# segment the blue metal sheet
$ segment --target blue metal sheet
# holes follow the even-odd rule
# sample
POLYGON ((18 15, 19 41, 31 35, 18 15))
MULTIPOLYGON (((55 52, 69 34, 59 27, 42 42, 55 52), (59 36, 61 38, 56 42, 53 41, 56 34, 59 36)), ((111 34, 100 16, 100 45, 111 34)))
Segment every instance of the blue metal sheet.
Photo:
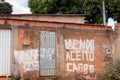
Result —
POLYGON ((0 30, 0 76, 10 76, 10 30, 0 30))
POLYGON ((41 31, 40 38, 40 75, 42 76, 46 76, 55 75, 56 71, 55 58, 55 46, 56 42, 55 37, 55 35, 56 37, 55 32, 53 32, 41 31))

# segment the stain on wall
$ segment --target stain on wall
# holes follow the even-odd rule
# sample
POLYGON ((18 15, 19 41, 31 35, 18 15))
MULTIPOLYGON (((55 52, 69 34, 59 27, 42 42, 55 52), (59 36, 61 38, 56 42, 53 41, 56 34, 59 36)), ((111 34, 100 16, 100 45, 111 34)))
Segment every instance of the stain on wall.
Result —
MULTIPOLYGON (((40 32, 43 31, 52 31, 56 32, 56 53, 55 57, 56 61, 56 76, 58 76, 62 74, 66 74, 75 73, 73 72, 81 73, 85 75, 90 76, 91 74, 95 74, 95 75, 104 71, 105 67, 104 61, 106 53, 106 47, 103 46, 107 46, 108 42, 108 37, 106 37, 108 33, 104 31, 99 31, 93 30, 93 31, 77 29, 63 29, 65 28, 60 29, 48 28, 48 27, 43 29, 41 28, 19 28, 18 33, 18 44, 17 48, 14 53, 15 58, 16 58, 19 59, 20 57, 20 56, 27 57, 28 54, 29 55, 29 59, 27 61, 27 58, 24 60, 19 60, 16 62, 20 65, 18 70, 22 73, 21 76, 24 76, 23 73, 26 72, 37 70, 37 74, 35 74, 39 77, 40 76, 40 72, 38 68, 41 67, 38 65, 40 61, 38 60, 35 61, 31 58, 35 56, 30 54, 35 52, 32 51, 36 50, 37 58, 41 58, 37 55, 39 55, 40 50, 40 32), (16 57, 19 53, 20 55, 19 58, 16 57), (33 67, 32 65, 37 65, 33 67), (24 54, 28 53, 25 56, 24 54), (21 67, 22 65, 22 69, 21 67), (23 70, 20 70, 21 69, 23 70), (24 72, 21 72, 22 71, 24 72)), ((43 58, 48 58, 51 59, 51 56, 45 56, 44 54, 40 56, 43 58)), ((45 51, 49 50, 53 51, 50 49, 45 49, 45 51)), ((31 75, 33 74, 35 73, 31 73, 31 75)), ((44 49, 43 50, 44 52, 44 49)))
POLYGON ((38 59, 39 59, 38 49, 32 49, 28 50, 24 50, 18 51, 14 51, 15 60, 18 64, 22 65, 25 72, 35 70, 39 70, 39 63, 38 59))
POLYGON ((32 76, 32 74, 35 74, 33 77, 39 77, 39 38, 38 40, 39 35, 39 31, 38 28, 36 32, 36 29, 26 28, 23 26, 22 27, 24 28, 19 27, 21 28, 18 28, 18 38, 17 38, 18 40, 16 50, 14 50, 14 57, 13 55, 14 59, 14 68, 13 70, 15 71, 14 74, 15 79, 20 78, 18 77, 31 78, 32 76), (31 77, 29 77, 30 75, 31 77))

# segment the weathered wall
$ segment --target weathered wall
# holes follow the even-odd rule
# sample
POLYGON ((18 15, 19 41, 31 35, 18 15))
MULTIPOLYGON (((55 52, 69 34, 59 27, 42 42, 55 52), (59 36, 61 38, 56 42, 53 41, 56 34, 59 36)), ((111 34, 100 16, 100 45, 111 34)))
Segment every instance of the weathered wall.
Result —
MULTIPOLYGON (((22 63, 18 63, 26 67, 22 68, 24 69, 26 69, 21 72, 22 70, 19 71, 23 74, 23 72, 31 72, 32 74, 28 74, 30 75, 34 74, 33 73, 34 70, 37 71, 35 76, 37 75, 39 78, 39 55, 40 49, 39 51, 40 45, 40 32, 43 31, 52 31, 56 32, 56 43, 57 41, 56 48, 56 64, 57 70, 56 68, 57 74, 58 75, 62 75, 60 74, 67 75, 70 73, 75 73, 73 72, 82 73, 88 77, 91 73, 92 74, 96 75, 103 72, 105 68, 105 63, 108 61, 105 61, 106 55, 106 49, 111 49, 112 46, 110 42, 109 35, 110 33, 106 32, 108 31, 100 30, 89 30, 77 29, 59 28, 60 29, 52 28, 48 27, 43 29, 43 28, 36 27, 36 28, 26 26, 26 27, 21 28, 20 26, 18 29, 18 40, 16 50, 15 49, 14 56, 16 53, 16 56, 21 54, 22 58, 23 58, 22 63), (35 56, 34 55, 32 55, 33 52, 36 56, 35 57, 35 61, 34 59, 30 59, 31 56, 35 56), (30 67, 32 66, 30 65, 34 65, 34 67, 30 67), (27 54, 30 56, 25 55, 23 54, 27 54), (29 57, 28 61, 27 58, 27 57, 29 57), (35 66, 36 64, 36 68, 35 66), (35 68, 33 69, 31 68, 35 68)), ((112 53, 111 51, 110 55, 112 53)))
POLYGON ((110 48, 112 47, 109 39, 109 35, 106 31, 88 30, 84 30, 68 29, 64 29, 63 28, 62 33, 64 37, 64 45, 63 43, 64 47, 64 70, 67 72, 76 72, 85 74, 89 75, 89 74, 93 73, 95 74, 100 73, 104 71, 105 63, 104 58, 105 60, 106 53, 106 49, 110 48))
POLYGON ((72 23, 61 23, 41 21, 23 20, 18 20, 14 19, 2 20, 2 18, 0 24, 2 24, 0 28, 3 28, 4 23, 10 24, 5 28, 11 28, 12 33, 11 37, 11 53, 12 55, 11 60, 12 58, 11 72, 14 80, 20 77, 33 78, 39 78, 40 74, 39 66, 40 50, 40 32, 43 31, 51 31, 56 33, 56 53, 55 57, 56 61, 56 75, 54 76, 60 76, 64 77, 66 76, 71 77, 71 74, 75 73, 77 74, 81 74, 87 78, 87 79, 91 79, 96 78, 96 75, 102 73, 105 69, 105 65, 114 59, 112 57, 115 52, 115 47, 114 43, 115 43, 113 35, 114 34, 111 29, 106 27, 107 26, 93 25, 87 25, 72 23))
POLYGON ((115 57, 119 57, 120 55, 120 23, 117 23, 115 28, 114 39, 114 44, 115 50, 114 48, 115 53, 115 57))
MULTIPOLYGON (((14 67, 13 71, 14 73, 13 75, 15 79, 19 76, 19 77, 22 76, 20 77, 24 76, 24 78, 39 78, 40 74, 39 66, 40 64, 39 65, 40 60, 39 62, 40 56, 40 32, 43 31, 55 31, 56 33, 56 28, 53 28, 49 27, 45 28, 41 27, 42 28, 35 26, 37 27, 32 27, 28 25, 24 26, 25 25, 21 26, 17 26, 18 28, 17 27, 18 33, 17 31, 18 35, 17 37, 16 35, 17 39, 17 45, 15 50, 14 48, 13 56, 14 54, 13 62, 16 62, 13 65, 17 67, 14 67), (15 72, 16 70, 16 74, 15 72), (17 74, 19 75, 16 75, 17 74)), ((56 59, 57 61, 57 58, 56 59)))
POLYGON ((59 28, 59 29, 47 27, 48 28, 41 28, 37 27, 35 28, 28 26, 24 26, 12 26, 12 30, 13 34, 12 33, 12 38, 15 39, 12 43, 13 49, 13 53, 14 53, 12 58, 13 60, 13 65, 11 66, 14 66, 12 73, 13 73, 14 77, 23 76, 23 74, 28 77, 29 76, 34 74, 36 75, 30 77, 39 77, 39 56, 40 40, 39 35, 40 37, 40 31, 55 31, 56 33, 57 38, 56 41, 57 42, 56 47, 56 59, 57 75, 61 75, 62 74, 67 75, 72 72, 75 72, 87 74, 87 76, 90 74, 96 74, 100 73, 104 71, 105 62, 104 61, 106 53, 106 49, 110 47, 111 47, 109 36, 108 32, 103 30, 87 30, 77 29, 59 28), (27 55, 24 55, 25 54, 27 55), (16 75, 17 74, 19 75, 16 75))
MULTIPOLYGON (((26 76, 28 79, 31 75, 31 78, 34 77, 39 77, 39 29, 33 29, 27 26, 25 27, 27 27, 26 29, 23 25, 23 28, 19 27, 18 26, 18 31, 17 44, 16 49, 14 51, 14 58, 13 62, 14 60, 16 64, 14 65, 19 67, 15 67, 14 70, 14 71, 18 71, 20 73, 15 73, 13 74, 18 74, 20 76, 26 76), (33 73, 34 75, 33 77, 32 75, 33 73)), ((15 77, 17 77, 16 75, 15 77)))

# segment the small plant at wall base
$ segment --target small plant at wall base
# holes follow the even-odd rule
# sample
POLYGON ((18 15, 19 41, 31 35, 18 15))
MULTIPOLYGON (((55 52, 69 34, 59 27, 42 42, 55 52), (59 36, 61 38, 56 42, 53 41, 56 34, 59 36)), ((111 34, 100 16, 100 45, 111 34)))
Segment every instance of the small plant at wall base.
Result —
POLYGON ((120 58, 116 58, 113 62, 113 63, 108 65, 107 68, 106 72, 102 75, 100 76, 99 80, 120 80, 120 58))

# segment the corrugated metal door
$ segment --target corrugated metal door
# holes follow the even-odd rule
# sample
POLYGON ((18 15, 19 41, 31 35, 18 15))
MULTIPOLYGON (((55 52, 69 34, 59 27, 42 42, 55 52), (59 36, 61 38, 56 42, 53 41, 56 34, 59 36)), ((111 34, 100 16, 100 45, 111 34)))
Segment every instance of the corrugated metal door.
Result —
POLYGON ((56 41, 55 36, 55 32, 53 32, 41 31, 40 38, 40 76, 51 76, 56 74, 56 70, 55 59, 55 45, 56 41))
POLYGON ((0 30, 0 76, 10 76, 10 30, 0 30))

